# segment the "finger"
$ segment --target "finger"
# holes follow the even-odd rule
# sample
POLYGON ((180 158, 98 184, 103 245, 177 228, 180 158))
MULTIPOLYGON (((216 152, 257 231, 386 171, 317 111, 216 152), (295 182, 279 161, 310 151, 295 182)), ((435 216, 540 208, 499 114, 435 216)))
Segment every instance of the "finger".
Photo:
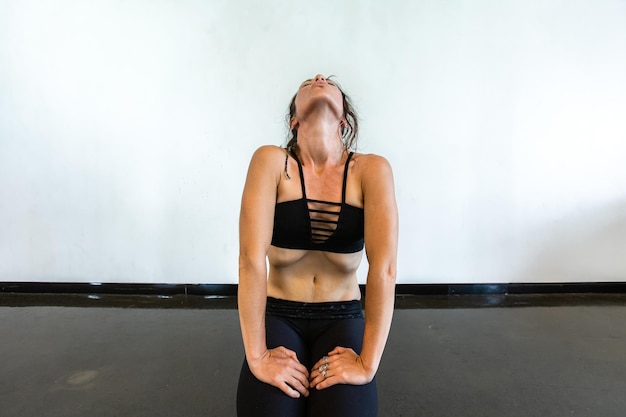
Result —
POLYGON ((286 366, 289 375, 292 377, 304 382, 304 383, 308 383, 310 376, 308 369, 303 365, 298 362, 292 361, 286 366))
POLYGON ((312 369, 310 373, 309 380, 312 381, 319 376, 322 376, 322 373, 324 369, 328 371, 329 366, 323 367, 326 365, 323 363, 317 365, 312 369))
POLYGON ((280 357, 292 359, 298 361, 297 355, 294 351, 282 346, 279 347, 275 349, 276 352, 280 357))
POLYGON ((293 365, 293 369, 297 371, 299 374, 303 375, 305 379, 308 379, 309 377, 309 371, 304 365, 299 362, 296 362, 291 365, 293 365))
POLYGON ((284 380, 282 383, 278 385, 278 388, 291 398, 299 398, 301 394, 286 382, 284 380))
POLYGON ((321 366, 324 365, 324 362, 320 360, 321 361, 316 362, 311 369, 311 371, 310 373, 312 374, 317 371, 318 371, 321 366))
POLYGON ((304 374, 300 372, 294 371, 295 372, 291 375, 292 381, 292 385, 300 392, 304 394, 303 389, 306 390, 309 386, 309 377, 308 373, 304 374))
POLYGON ((327 364, 329 364, 331 360, 330 359, 328 356, 324 356, 318 360, 312 368, 313 370, 317 369, 321 366, 327 364))
POLYGON ((285 354, 289 357, 294 359, 294 360, 298 361, 297 355, 295 351, 287 349, 288 348, 283 347, 284 351, 285 349, 285 354))
POLYGON ((337 376, 332 374, 327 374, 326 378, 324 378, 321 374, 317 379, 316 377, 315 385, 311 386, 313 387, 317 390, 322 390, 329 387, 341 382, 337 376))
POLYGON ((273 350, 278 357, 293 359, 294 360, 299 361, 296 352, 287 348, 283 346, 279 346, 273 350))
POLYGON ((317 367, 316 365, 312 370, 310 374, 310 386, 314 386, 315 384, 320 382, 323 378, 321 368, 322 370, 321 366, 323 366, 323 363, 320 364, 318 361, 317 367))
POLYGON ((316 367, 311 373, 309 377, 309 379, 311 383, 317 379, 317 378, 321 376, 321 373, 316 367))
POLYGON ((297 377, 292 377, 292 378, 288 383, 289 386, 300 394, 306 396, 304 397, 308 397, 309 393, 308 388, 309 387, 308 380, 305 379, 304 381, 297 377))
POLYGON ((353 355, 357 356, 356 352, 351 348, 347 348, 339 346, 336 346, 332 351, 328 353, 329 357, 337 357, 338 355, 347 354, 353 355))
POLYGON ((297 354, 293 351, 282 346, 277 348, 283 355, 290 359, 289 366, 293 368, 298 372, 302 374, 307 380, 309 376, 309 372, 307 368, 303 365, 302 365, 298 359, 297 354))
POLYGON ((310 387, 313 388, 322 389, 327 387, 341 382, 336 376, 337 369, 332 367, 328 364, 325 368, 324 365, 327 365, 326 362, 322 362, 322 366, 318 368, 314 368, 311 374, 311 380, 310 387), (326 382, 330 379, 330 383, 326 382))
MULTIPOLYGON (((316 373, 315 377, 313 378, 312 379, 309 386, 311 388, 318 388, 318 385, 324 381, 324 378, 322 374, 320 373, 316 373)), ((327 373, 327 377, 328 379, 328 375, 327 373)))
POLYGON ((293 398, 298 398, 302 395, 307 396, 309 395, 308 388, 308 378, 304 375, 294 369, 284 369, 282 375, 277 375, 275 381, 272 385, 274 385, 283 391, 284 393, 293 398))

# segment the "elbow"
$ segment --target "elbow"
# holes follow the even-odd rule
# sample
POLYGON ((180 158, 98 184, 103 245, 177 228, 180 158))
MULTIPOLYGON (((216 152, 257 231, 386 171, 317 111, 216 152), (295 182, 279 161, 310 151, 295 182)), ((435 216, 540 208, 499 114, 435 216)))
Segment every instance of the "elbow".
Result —
POLYGON ((250 256, 249 254, 241 253, 240 252, 238 265, 239 281, 244 280, 249 277, 253 277, 262 275, 263 277, 266 273, 266 266, 264 257, 254 256, 250 256))
POLYGON ((395 284, 397 271, 395 263, 387 266, 384 270, 382 279, 387 282, 395 284))
POLYGON ((240 253, 239 255, 238 264, 238 268, 240 273, 250 268, 250 267, 253 263, 251 257, 246 255, 247 254, 240 253))
POLYGON ((383 283, 394 284, 395 286, 396 280, 397 270, 395 262, 390 262, 380 265, 370 265, 369 276, 383 283))

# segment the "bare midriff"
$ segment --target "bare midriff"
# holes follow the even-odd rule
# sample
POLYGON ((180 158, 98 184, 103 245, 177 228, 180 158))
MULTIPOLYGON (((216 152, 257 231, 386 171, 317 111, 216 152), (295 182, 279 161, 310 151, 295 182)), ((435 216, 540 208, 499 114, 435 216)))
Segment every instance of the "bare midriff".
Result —
POLYGON ((363 251, 352 253, 335 253, 320 251, 288 249, 271 246, 268 255, 269 266, 268 287, 267 294, 271 297, 293 301, 306 302, 344 301, 360 299, 361 295, 358 284, 356 273, 362 258, 363 251))

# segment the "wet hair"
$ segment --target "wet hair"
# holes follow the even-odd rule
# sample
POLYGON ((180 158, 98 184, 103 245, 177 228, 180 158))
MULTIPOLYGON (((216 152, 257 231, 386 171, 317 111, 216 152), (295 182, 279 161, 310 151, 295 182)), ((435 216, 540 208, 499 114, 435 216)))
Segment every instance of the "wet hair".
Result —
MULTIPOLYGON (((353 104, 350 98, 343 90, 336 81, 332 80, 342 94, 344 112, 343 116, 346 122, 342 127, 341 134, 341 138, 343 145, 346 150, 355 150, 358 137, 358 118, 353 104)), ((286 117, 287 126, 289 132, 287 138, 287 142, 286 147, 288 151, 293 151, 297 146, 297 129, 291 129, 291 122, 296 112, 296 108, 295 104, 297 93, 296 93, 291 100, 286 117)), ((329 79, 334 76, 330 76, 326 78, 329 79)))

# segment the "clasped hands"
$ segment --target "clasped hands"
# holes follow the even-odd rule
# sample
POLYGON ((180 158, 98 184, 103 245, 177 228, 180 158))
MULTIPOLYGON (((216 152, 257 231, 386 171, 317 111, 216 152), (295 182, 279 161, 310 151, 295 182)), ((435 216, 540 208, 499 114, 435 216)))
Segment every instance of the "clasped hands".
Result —
POLYGON ((299 361, 295 352, 282 346, 272 349, 268 349, 265 354, 253 363, 249 364, 252 372, 259 380, 277 387, 287 395, 293 398, 298 398, 302 395, 309 396, 309 389, 321 390, 337 384, 363 385, 368 383, 372 380, 374 375, 367 371, 360 357, 352 348, 337 347, 314 364, 310 372, 299 361))

